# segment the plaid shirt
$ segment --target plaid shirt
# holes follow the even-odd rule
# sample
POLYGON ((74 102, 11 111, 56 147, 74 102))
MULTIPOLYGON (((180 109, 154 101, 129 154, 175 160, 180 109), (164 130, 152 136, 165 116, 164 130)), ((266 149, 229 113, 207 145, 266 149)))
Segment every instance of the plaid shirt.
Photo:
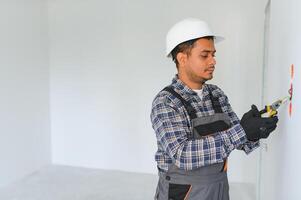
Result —
POLYGON ((236 149, 243 150, 248 154, 259 146, 259 142, 251 142, 247 140, 246 135, 237 116, 233 111, 228 101, 227 97, 220 88, 215 85, 207 84, 203 84, 203 98, 201 100, 197 93, 184 84, 176 75, 172 81, 171 85, 174 89, 178 93, 195 108, 198 117, 206 116, 214 114, 209 94, 208 87, 210 87, 213 95, 218 97, 223 111, 229 115, 232 126, 228 129, 202 138, 203 139, 187 140, 187 134, 191 134, 192 131, 190 118, 181 101, 168 92, 164 91, 159 92, 152 103, 151 118, 152 126, 156 134, 158 149, 155 156, 158 168, 166 172, 170 165, 174 164, 181 169, 186 170, 192 170, 200 167, 223 162, 229 155, 232 150, 236 149))

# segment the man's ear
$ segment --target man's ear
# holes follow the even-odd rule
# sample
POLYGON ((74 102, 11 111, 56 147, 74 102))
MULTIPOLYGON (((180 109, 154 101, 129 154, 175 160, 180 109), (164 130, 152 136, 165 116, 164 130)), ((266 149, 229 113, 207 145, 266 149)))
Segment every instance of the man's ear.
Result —
POLYGON ((187 59, 187 54, 182 52, 179 52, 176 57, 178 62, 180 66, 185 66, 187 59))

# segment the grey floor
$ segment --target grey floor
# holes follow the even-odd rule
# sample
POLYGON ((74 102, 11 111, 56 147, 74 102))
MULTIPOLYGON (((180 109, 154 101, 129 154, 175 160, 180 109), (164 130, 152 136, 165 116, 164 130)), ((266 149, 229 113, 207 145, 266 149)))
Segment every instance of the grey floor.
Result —
MULTIPOLYGON (((10 185, 0 188, 0 200, 152 200, 157 182, 157 176, 150 174, 133 173, 127 172, 107 170, 91 169, 76 167, 54 165, 50 165, 43 168, 36 172, 31 174, 16 182, 10 185)), ((255 198, 254 186, 248 184, 230 183, 230 192, 231 200, 254 200, 255 198)))

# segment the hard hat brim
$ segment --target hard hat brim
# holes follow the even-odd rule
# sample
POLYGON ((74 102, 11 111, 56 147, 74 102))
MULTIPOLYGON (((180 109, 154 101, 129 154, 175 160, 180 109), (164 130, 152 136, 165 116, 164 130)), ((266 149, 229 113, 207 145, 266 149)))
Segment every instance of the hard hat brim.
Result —
MULTIPOLYGON (((224 40, 225 40, 225 38, 221 36, 213 35, 209 35, 200 37, 190 39, 192 40, 195 39, 199 39, 204 37, 213 36, 214 38, 214 42, 215 44, 220 42, 224 40)), ((179 44, 177 44, 171 51, 166 54, 166 57, 171 57, 171 53, 173 49, 177 47, 179 44)), ((185 40, 184 42, 186 42, 185 40)))

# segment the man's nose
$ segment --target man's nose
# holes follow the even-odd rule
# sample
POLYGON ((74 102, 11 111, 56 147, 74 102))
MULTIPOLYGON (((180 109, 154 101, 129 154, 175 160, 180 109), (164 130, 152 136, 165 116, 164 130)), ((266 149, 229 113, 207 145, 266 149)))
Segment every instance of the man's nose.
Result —
POLYGON ((210 58, 209 65, 212 66, 216 65, 216 61, 214 57, 212 56, 210 56, 210 58))

